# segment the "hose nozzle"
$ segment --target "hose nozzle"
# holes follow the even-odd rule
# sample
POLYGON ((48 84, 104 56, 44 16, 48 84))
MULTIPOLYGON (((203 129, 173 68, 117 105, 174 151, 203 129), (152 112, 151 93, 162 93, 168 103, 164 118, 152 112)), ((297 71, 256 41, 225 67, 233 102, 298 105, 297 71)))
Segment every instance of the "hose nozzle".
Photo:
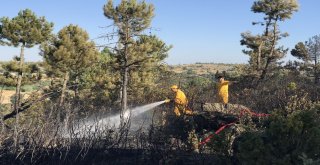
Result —
POLYGON ((165 103, 169 103, 171 100, 167 98, 163 101, 165 101, 165 103))

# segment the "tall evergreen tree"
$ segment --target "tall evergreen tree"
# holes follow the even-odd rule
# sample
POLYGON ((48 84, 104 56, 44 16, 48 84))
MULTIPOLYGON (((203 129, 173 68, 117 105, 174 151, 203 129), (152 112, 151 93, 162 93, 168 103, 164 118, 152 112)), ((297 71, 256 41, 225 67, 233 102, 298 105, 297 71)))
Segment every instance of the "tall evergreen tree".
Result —
POLYGON ((20 95, 22 80, 24 64, 24 48, 30 48, 36 45, 40 44, 49 38, 53 27, 53 23, 48 23, 44 17, 37 17, 30 9, 26 9, 19 12, 17 16, 11 19, 7 17, 2 17, 0 21, 1 25, 0 32, 1 30, 0 37, 1 43, 11 46, 18 47, 20 46, 21 52, 20 50, 19 65, 19 70, 17 82, 16 87, 15 101, 14 106, 14 111, 16 111, 16 116, 15 133, 16 137, 14 141, 15 141, 15 147, 17 146, 18 136, 18 127, 19 119, 18 110, 20 105, 21 93, 20 95))
MULTIPOLYGON (((41 47, 43 56, 47 64, 54 70, 55 74, 59 75, 63 75, 63 84, 60 97, 59 104, 60 109, 65 99, 65 92, 67 89, 67 84, 70 78, 70 77, 74 77, 76 81, 83 72, 89 67, 93 65, 96 61, 99 53, 95 47, 95 43, 89 40, 89 36, 87 32, 79 27, 71 24, 71 25, 65 27, 59 31, 57 36, 51 41, 44 43, 41 47)), ((58 112, 58 121, 60 116, 58 112)))
POLYGON ((118 6, 114 7, 112 0, 109 0, 105 6, 104 4, 104 15, 109 19, 113 20, 114 24, 117 28, 118 41, 115 50, 115 55, 116 61, 119 66, 120 73, 122 78, 121 79, 121 115, 127 108, 127 104, 128 100, 127 95, 130 69, 134 67, 136 68, 142 68, 142 64, 146 63, 150 58, 143 55, 141 47, 138 46, 139 42, 137 41, 145 29, 149 27, 152 19, 154 15, 154 9, 153 5, 142 2, 138 2, 135 0, 122 0, 118 6))
POLYGON ((303 60, 306 64, 307 66, 311 66, 313 69, 313 73, 315 85, 316 83, 317 85, 320 81, 320 68, 319 64, 320 58, 320 35, 316 35, 312 37, 307 41, 305 41, 305 43, 300 42, 296 44, 294 49, 291 50, 291 54, 299 59, 303 60))
POLYGON ((21 50, 19 59, 20 63, 19 65, 20 70, 18 76, 14 108, 16 110, 20 103, 20 95, 22 78, 23 74, 24 56, 24 48, 30 48, 36 45, 40 44, 50 38, 53 26, 53 23, 48 23, 44 17, 37 17, 30 9, 26 9, 19 12, 17 16, 11 19, 7 17, 1 18, 1 33, 0 38, 3 38, 2 42, 8 45, 16 47, 20 46, 21 50))
POLYGON ((241 45, 245 45, 249 50, 244 50, 244 53, 250 56, 250 63, 251 67, 257 75, 259 81, 263 81, 269 71, 270 67, 275 65, 277 61, 284 57, 288 50, 281 46, 277 47, 278 41, 283 37, 289 36, 287 33, 280 33, 278 25, 280 21, 285 21, 286 19, 290 19, 293 13, 298 10, 298 4, 296 0, 256 0, 251 8, 254 13, 260 13, 264 14, 264 22, 255 22, 252 24, 258 24, 264 26, 263 34, 257 35, 252 35, 250 32, 242 33, 241 45))

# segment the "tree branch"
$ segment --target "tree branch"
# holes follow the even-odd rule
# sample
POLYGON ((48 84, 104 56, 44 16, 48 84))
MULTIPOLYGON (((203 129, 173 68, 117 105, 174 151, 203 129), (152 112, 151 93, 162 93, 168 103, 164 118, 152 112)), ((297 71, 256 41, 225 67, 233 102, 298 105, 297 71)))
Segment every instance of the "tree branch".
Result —
POLYGON ((133 62, 127 65, 126 67, 130 67, 134 65, 138 65, 138 64, 143 62, 147 60, 153 58, 151 57, 146 57, 146 58, 136 61, 133 62))
MULTIPOLYGON (((21 106, 16 110, 18 111, 12 111, 12 112, 8 114, 3 116, 3 121, 4 121, 11 118, 15 117, 16 115, 29 109, 32 105, 36 103, 44 100, 50 96, 51 95, 61 91, 62 90, 58 90, 53 92, 47 93, 43 95, 38 99, 34 101, 30 102, 28 102, 28 101, 21 104, 21 106)), ((68 88, 75 86, 79 86, 77 85, 70 85, 72 86, 68 86, 68 88)))

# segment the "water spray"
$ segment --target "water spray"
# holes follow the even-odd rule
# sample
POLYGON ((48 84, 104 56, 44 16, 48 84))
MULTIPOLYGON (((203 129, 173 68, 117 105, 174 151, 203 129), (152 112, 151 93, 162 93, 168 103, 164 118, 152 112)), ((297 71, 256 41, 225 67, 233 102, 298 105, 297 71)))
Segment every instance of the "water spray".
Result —
POLYGON ((131 111, 131 116, 137 116, 147 111, 151 110, 156 107, 166 102, 164 101, 160 101, 158 102, 157 102, 149 104, 142 106, 136 107, 130 110, 128 110, 124 113, 127 114, 125 113, 129 112, 128 115, 129 117, 131 111))
MULTIPOLYGON (((106 117, 101 119, 97 121, 93 121, 91 120, 85 121, 83 124, 73 131, 78 134, 79 134, 79 137, 85 136, 91 134, 89 133, 94 133, 94 132, 103 130, 104 128, 113 126, 116 127, 120 125, 121 117, 120 119, 120 114, 117 114, 117 115, 106 117)), ((159 101, 153 103, 137 107, 127 110, 124 112, 123 117, 124 120, 133 119, 138 116, 146 112, 151 110, 156 107, 166 102, 167 101, 159 101)), ((137 122, 135 120, 131 120, 131 124, 136 124, 133 122, 137 122)))

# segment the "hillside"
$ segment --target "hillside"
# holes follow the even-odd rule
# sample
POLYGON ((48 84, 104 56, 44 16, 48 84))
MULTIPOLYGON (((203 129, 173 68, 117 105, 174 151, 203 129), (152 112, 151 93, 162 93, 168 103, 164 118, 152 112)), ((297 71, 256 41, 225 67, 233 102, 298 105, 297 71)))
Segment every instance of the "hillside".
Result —
POLYGON ((225 71, 230 73, 235 71, 235 68, 240 67, 242 67, 246 64, 232 64, 214 63, 197 63, 193 64, 188 64, 176 65, 170 66, 170 69, 175 72, 178 73, 194 74, 199 75, 204 75, 215 74, 217 71, 221 72, 225 71))
MULTIPOLYGON (((184 73, 191 74, 204 75, 215 74, 217 71, 222 72, 224 71, 229 72, 234 72, 234 69, 237 67, 242 67, 246 65, 244 64, 233 64, 215 63, 195 63, 193 64, 187 64, 171 65, 169 66, 170 70, 174 71, 176 73, 184 73)), ((7 63, 9 62, 0 62, 0 73, 3 72, 4 72, 4 69, 2 67, 2 65, 7 63)), ((33 62, 28 62, 30 63, 26 63, 26 65, 31 64, 37 64, 41 65, 41 63, 37 62, 31 63, 33 62)))

